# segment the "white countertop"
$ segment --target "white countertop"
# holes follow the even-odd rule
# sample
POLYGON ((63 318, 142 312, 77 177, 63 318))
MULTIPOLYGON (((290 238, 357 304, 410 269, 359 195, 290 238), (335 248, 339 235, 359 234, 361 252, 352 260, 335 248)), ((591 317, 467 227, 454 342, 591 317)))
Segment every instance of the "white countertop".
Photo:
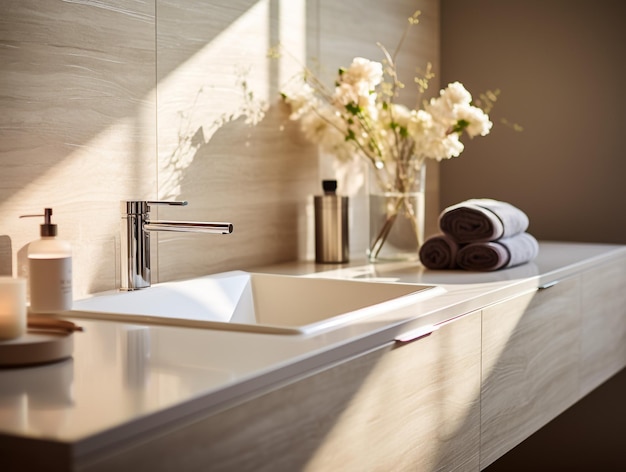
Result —
POLYGON ((384 317, 371 317, 314 336, 283 334, 262 334, 135 324, 77 318, 72 320, 84 327, 85 332, 74 334, 74 354, 72 359, 42 366, 0 370, 0 442, 9 437, 26 441, 40 439, 72 445, 76 455, 92 452, 158 427, 163 427, 218 408, 310 371, 394 341, 394 336, 423 325, 434 324, 471 311, 611 259, 626 252, 626 246, 591 244, 541 242, 539 255, 535 261, 512 269, 483 273, 456 271, 429 271, 414 263, 402 263, 370 265, 361 260, 342 266, 297 262, 275 266, 256 271, 283 274, 365 279, 441 285, 446 289, 445 294, 419 302, 414 308, 415 318, 409 321, 395 322, 384 317))

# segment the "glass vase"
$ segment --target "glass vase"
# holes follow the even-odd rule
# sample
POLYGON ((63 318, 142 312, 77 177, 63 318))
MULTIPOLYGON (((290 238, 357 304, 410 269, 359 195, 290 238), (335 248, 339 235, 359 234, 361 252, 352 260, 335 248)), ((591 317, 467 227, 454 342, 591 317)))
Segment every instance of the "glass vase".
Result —
POLYGON ((426 167, 424 163, 418 164, 411 162, 411 169, 396 168, 395 177, 387 180, 374 169, 370 170, 369 187, 369 244, 367 255, 370 262, 391 261, 419 261, 419 250, 424 240, 425 188, 426 167))

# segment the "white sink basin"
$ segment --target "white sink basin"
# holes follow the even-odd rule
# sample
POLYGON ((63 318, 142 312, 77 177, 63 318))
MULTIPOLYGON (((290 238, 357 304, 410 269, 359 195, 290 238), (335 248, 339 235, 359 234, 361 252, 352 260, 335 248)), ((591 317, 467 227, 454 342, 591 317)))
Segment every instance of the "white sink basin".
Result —
POLYGON ((442 293, 443 289, 433 286, 302 277, 251 273, 239 270, 181 281, 161 283, 142 290, 127 292, 107 292, 74 302, 72 315, 84 316, 143 323, 147 322, 180 326, 277 333, 310 333, 348 322, 410 306, 422 299, 442 293))

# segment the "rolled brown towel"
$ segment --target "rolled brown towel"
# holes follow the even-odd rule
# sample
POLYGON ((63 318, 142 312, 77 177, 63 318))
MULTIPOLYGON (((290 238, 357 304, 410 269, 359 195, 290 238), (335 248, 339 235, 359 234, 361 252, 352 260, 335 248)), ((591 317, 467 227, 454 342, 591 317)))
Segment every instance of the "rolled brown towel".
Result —
POLYGON ((441 233, 432 236, 427 239, 420 248, 419 253, 420 260, 424 266, 430 269, 437 270, 452 269, 457 268, 456 258, 459 246, 454 240, 445 234, 441 233))
POLYGON ((459 243, 467 243, 487 241, 493 241, 498 239, 511 237, 527 230, 529 225, 529 220, 526 214, 521 210, 509 203, 491 199, 471 199, 446 208, 439 217, 439 225, 441 230, 459 243))
POLYGON ((458 252, 456 261, 460 268, 467 270, 478 271, 491 271, 516 266, 530 261, 537 256, 539 249, 538 243, 534 237, 528 233, 522 233, 512 237, 486 242, 471 243, 464 246, 458 252))

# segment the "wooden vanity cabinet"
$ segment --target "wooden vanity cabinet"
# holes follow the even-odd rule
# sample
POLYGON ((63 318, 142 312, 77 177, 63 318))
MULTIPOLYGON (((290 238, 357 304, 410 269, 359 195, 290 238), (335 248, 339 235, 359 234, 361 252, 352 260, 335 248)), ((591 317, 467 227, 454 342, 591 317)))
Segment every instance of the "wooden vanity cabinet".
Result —
POLYGON ((482 331, 481 442, 481 470, 535 432, 578 400, 579 396, 578 364, 581 318, 580 301, 581 277, 570 277, 548 288, 529 292, 487 307, 483 309, 482 331))
POLYGON ((590 392, 626 366, 626 257, 622 257, 611 262, 586 271, 582 273, 582 319, 580 353, 580 392, 582 397, 590 392))
POLYGON ((626 366, 626 255, 620 252, 618 257, 602 260, 584 269, 552 274, 556 283, 516 295, 444 323, 428 336, 406 343, 393 342, 294 379, 216 412, 209 412, 175 429, 160 432, 89 466, 78 466, 79 471, 140 470, 167 471, 322 471, 477 471, 485 468, 626 366))
POLYGON ((481 443, 480 467, 484 468, 517 445, 626 366, 626 256, 621 256, 556 282, 551 286, 518 296, 484 308, 482 322, 481 443))
POLYGON ((191 424, 94 465, 86 470, 103 470, 268 471, 411 471, 431 471, 478 470, 479 445, 480 343, 480 311, 444 324, 431 334, 408 343, 391 343, 302 378, 236 406, 198 420, 191 424))

